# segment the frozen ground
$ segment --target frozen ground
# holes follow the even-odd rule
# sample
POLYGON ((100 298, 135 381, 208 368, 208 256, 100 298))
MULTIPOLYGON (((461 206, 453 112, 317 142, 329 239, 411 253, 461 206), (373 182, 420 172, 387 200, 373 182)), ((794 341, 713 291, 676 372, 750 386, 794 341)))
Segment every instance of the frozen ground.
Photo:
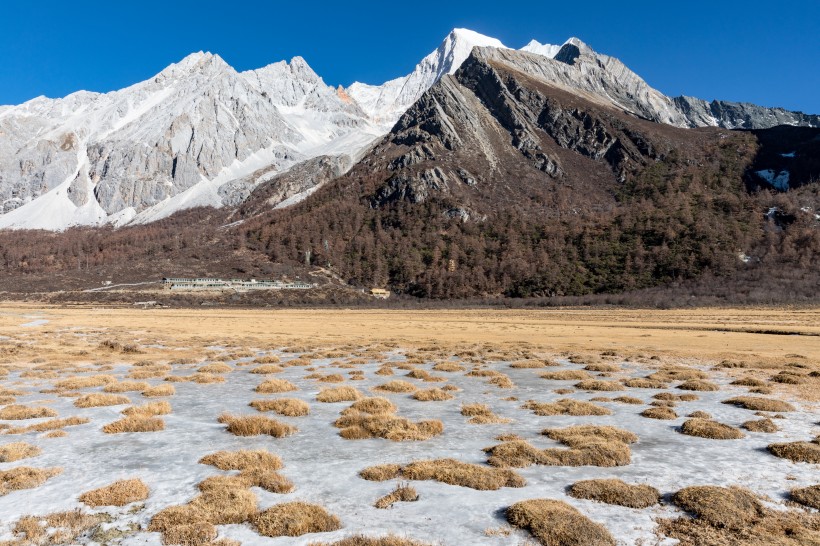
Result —
MULTIPOLYGON (((720 441, 686 436, 675 431, 685 417, 670 422, 639 417, 657 389, 627 389, 622 392, 554 394, 553 389, 571 386, 575 381, 548 381, 538 377, 546 369, 513 369, 504 361, 489 366, 511 376, 516 388, 502 389, 488 384, 485 378, 464 376, 465 372, 432 374, 448 377, 448 383, 427 383, 401 377, 406 372, 397 368, 393 377, 374 375, 379 362, 355 367, 365 372, 366 381, 345 381, 368 395, 368 388, 395 379, 406 379, 425 389, 450 383, 461 388, 452 401, 418 402, 408 394, 377 394, 391 399, 399 408, 398 414, 414 420, 436 418, 444 421, 444 434, 426 441, 397 443, 381 439, 343 440, 332 423, 349 403, 319 403, 314 399, 320 388, 338 386, 304 379, 305 367, 288 367, 273 377, 291 380, 301 390, 279 395, 259 395, 252 389, 268 376, 247 373, 254 366, 237 366, 221 384, 174 383, 177 393, 168 399, 173 407, 163 432, 108 435, 101 432, 101 426, 118 418, 123 406, 76 409, 72 399, 37 392, 50 387, 53 381, 20 380, 16 371, 3 381, 4 386, 29 390, 16 403, 50 405, 63 417, 74 415, 90 417, 91 423, 67 428, 68 437, 48 439, 36 434, 3 436, 0 443, 26 441, 42 447, 42 456, 0 465, 0 471, 19 466, 62 467, 64 472, 41 486, 0 496, 0 540, 11 538, 10 525, 23 514, 43 514, 80 507, 79 493, 125 478, 141 478, 152 490, 143 510, 131 513, 130 507, 105 510, 118 516, 113 525, 123 528, 133 521, 146 527, 152 515, 168 505, 186 503, 197 493, 196 483, 221 471, 196 463, 204 455, 222 449, 267 449, 284 459, 283 473, 297 486, 291 494, 279 495, 255 488, 262 509, 281 501, 302 500, 322 505, 342 520, 343 530, 294 538, 264 538, 245 525, 220 526, 220 535, 255 545, 287 545, 334 540, 356 533, 375 535, 393 533, 447 545, 480 544, 520 544, 529 536, 517 530, 507 537, 486 536, 484 530, 504 526, 503 509, 519 499, 552 498, 566 501, 607 528, 623 544, 656 544, 654 519, 679 514, 669 504, 642 511, 567 497, 564 488, 581 479, 615 477, 631 483, 648 483, 666 495, 688 485, 740 485, 765 496, 782 506, 787 490, 819 482, 816 466, 791 463, 768 454, 764 447, 771 442, 803 440, 813 437, 818 415, 803 407, 775 421, 781 430, 775 434, 747 433, 745 439, 720 441), (500 443, 493 438, 502 433, 516 433, 539 447, 560 446, 540 434, 543 429, 591 422, 618 426, 636 433, 641 439, 632 446, 632 464, 618 468, 534 466, 517 471, 528 480, 526 488, 480 491, 428 481, 411 482, 420 495, 419 502, 399 503, 384 511, 372 507, 374 500, 392 490, 397 482, 368 482, 357 476, 364 466, 445 457, 475 463, 487 461, 482 448, 500 443), (310 403, 310 416, 292 418, 269 415, 299 427, 299 433, 286 438, 232 436, 216 420, 222 411, 254 415, 250 400, 294 396, 310 403), (537 416, 520 407, 525 400, 549 401, 564 397, 581 399, 622 394, 642 398, 645 406, 601 402, 615 413, 602 417, 537 416), (460 413, 461 403, 486 402, 498 415, 512 419, 510 424, 470 425, 460 413)), ((720 392, 698 392, 699 401, 679 403, 675 410, 682 417, 696 410, 708 411, 716 420, 735 426, 755 417, 754 412, 719 403, 731 396, 746 393, 746 389, 731 387, 717 376, 720 392)), ((141 532, 125 538, 122 545, 160 544, 160 534, 141 532)), ((621 363, 624 372, 616 377, 647 375, 648 369, 637 364, 621 363)), ((175 366, 173 374, 186 375, 198 366, 175 366)), ((345 374, 351 370, 322 367, 319 372, 345 374)), ((146 402, 139 393, 125 393, 136 404, 146 402)), ((584 366, 563 361, 560 369, 579 369, 584 366)), ((126 366, 105 373, 125 376, 126 366)), ((313 363, 320 368, 331 360, 318 360, 313 363)), ((16 426, 38 421, 7 422, 16 426)))

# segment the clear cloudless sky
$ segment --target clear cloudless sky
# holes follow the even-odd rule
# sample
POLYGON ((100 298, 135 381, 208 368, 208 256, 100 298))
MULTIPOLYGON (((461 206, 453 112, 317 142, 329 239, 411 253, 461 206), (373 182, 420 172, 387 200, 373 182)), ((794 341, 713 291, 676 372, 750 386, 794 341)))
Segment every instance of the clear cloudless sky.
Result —
POLYGON ((560 43, 576 35, 596 50, 619 58, 653 86, 671 96, 683 94, 704 98, 751 102, 820 114, 820 0, 761 0, 621 1, 452 1, 444 0, 332 1, 166 0, 102 1, 6 0, 0 3, 0 104, 16 104, 40 95, 59 97, 81 89, 104 92, 118 89, 148 78, 191 52, 203 50, 218 54, 240 71, 301 55, 329 85, 347 85, 355 81, 377 84, 408 73, 423 56, 435 49, 452 27, 468 28, 499 39, 509 47, 520 48, 533 38, 543 43, 560 43))

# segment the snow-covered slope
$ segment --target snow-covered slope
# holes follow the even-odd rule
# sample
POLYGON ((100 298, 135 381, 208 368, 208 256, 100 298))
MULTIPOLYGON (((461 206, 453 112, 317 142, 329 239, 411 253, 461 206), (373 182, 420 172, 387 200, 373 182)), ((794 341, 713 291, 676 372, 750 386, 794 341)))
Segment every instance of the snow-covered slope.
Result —
POLYGON ((219 206, 234 199, 229 193, 248 189, 224 185, 260 170, 282 171, 302 161, 324 154, 356 154, 383 133, 347 95, 323 83, 302 58, 239 74, 216 55, 199 52, 165 69, 153 78, 120 91, 104 94, 79 92, 62 99, 37 98, 22 105, 0 111, 0 210, 0 228, 62 229, 72 225, 94 225, 107 222, 152 221, 187 207, 203 205, 219 206))
POLYGON ((389 129, 408 108, 419 99, 421 95, 446 74, 453 74, 467 58, 474 47, 506 48, 500 41, 466 29, 454 29, 436 50, 429 54, 418 64, 412 73, 402 78, 395 79, 378 86, 369 85, 357 82, 348 87, 347 92, 376 122, 389 129))

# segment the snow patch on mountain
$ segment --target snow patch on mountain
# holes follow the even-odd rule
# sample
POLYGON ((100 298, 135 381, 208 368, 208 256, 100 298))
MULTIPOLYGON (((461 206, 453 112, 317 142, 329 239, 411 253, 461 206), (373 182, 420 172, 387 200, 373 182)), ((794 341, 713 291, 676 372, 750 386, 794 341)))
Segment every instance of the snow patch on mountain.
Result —
POLYGON ((556 54, 560 51, 562 45, 542 44, 535 40, 531 40, 528 44, 521 48, 522 51, 533 53, 550 58, 554 58, 556 54))

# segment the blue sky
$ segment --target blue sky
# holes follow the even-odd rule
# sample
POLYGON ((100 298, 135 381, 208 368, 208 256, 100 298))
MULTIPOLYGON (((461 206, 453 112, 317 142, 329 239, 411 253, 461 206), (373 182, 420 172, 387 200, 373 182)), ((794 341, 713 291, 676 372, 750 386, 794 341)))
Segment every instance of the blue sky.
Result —
POLYGON ((468 28, 501 39, 507 46, 519 48, 532 38, 558 44, 574 34, 600 52, 615 55, 662 92, 671 95, 686 94, 708 99, 738 100, 820 114, 820 0, 743 1, 637 2, 507 2, 475 0, 468 2, 414 0, 383 2, 288 2, 187 0, 95 1, 7 1, 0 5, 0 104, 16 104, 39 95, 58 97, 80 89, 110 91, 144 80, 193 51, 204 50, 218 54, 239 71, 300 55, 330 84, 347 85, 355 80, 376 84, 407 73, 455 27, 468 28))

